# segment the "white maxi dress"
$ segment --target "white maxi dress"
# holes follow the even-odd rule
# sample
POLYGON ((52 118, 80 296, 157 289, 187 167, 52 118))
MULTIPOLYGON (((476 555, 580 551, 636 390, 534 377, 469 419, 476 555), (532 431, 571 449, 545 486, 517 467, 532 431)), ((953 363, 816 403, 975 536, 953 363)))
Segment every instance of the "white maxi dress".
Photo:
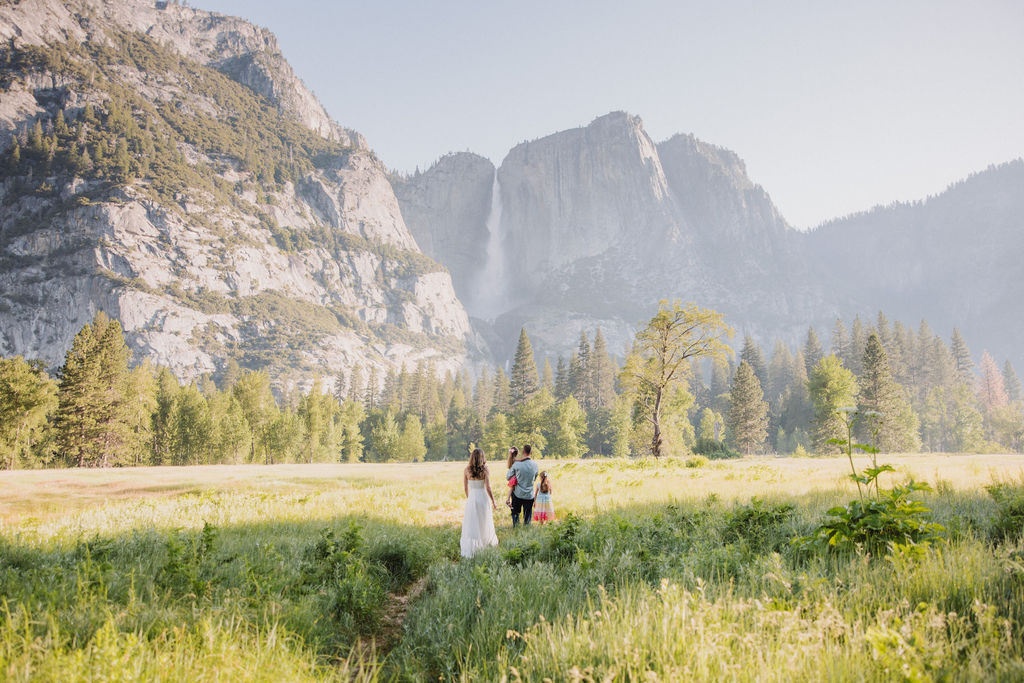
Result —
POLYGON ((490 499, 486 492, 484 480, 468 480, 468 496, 466 502, 461 537, 461 557, 471 558, 480 550, 484 548, 498 545, 498 541, 495 531, 493 519, 493 512, 490 499))

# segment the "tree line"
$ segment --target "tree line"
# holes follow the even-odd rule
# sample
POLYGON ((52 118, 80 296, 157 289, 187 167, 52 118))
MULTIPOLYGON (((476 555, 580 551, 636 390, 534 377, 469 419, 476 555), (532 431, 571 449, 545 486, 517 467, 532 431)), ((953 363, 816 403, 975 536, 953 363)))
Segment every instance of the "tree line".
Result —
POLYGON ((439 375, 431 362, 382 374, 377 368, 356 366, 340 370, 329 387, 318 378, 307 392, 290 391, 275 396, 267 372, 243 369, 229 360, 217 386, 209 376, 183 385, 169 369, 143 361, 133 367, 120 324, 100 313, 76 335, 62 365, 52 378, 43 364, 18 357, 0 359, 0 466, 8 469, 53 466, 85 467, 307 462, 377 462, 463 459, 472 445, 497 458, 511 444, 531 443, 539 453, 561 457, 704 454, 832 452, 829 440, 845 435, 843 410, 859 409, 858 437, 886 451, 994 452, 1024 450, 1024 407, 1020 382, 1009 360, 1000 367, 986 351, 976 368, 964 338, 955 330, 948 344, 923 321, 915 331, 880 314, 874 322, 836 320, 827 350, 812 327, 800 349, 776 342, 768 358, 751 336, 745 336, 737 359, 727 341, 733 333, 719 313, 676 302, 663 302, 660 310, 639 333, 622 360, 612 356, 600 329, 582 334, 574 353, 538 365, 526 329, 522 330, 509 373, 502 366, 439 375))

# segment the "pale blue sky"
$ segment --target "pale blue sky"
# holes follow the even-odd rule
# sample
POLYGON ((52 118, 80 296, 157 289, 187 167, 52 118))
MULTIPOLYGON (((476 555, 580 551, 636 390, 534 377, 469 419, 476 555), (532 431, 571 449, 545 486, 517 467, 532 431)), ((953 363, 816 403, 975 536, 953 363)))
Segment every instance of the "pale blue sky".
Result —
POLYGON ((607 112, 621 109, 640 116, 655 141, 683 131, 734 150, 746 161, 751 178, 765 187, 789 221, 800 228, 889 201, 921 198, 974 171, 1024 155, 1024 1, 861 0, 856 2, 708 0, 700 3, 657 0, 567 2, 526 0, 514 2, 462 1, 191 0, 195 6, 244 17, 277 33, 285 56, 338 122, 361 132, 389 167, 405 171, 427 167, 445 152, 471 150, 499 162, 513 144, 584 124, 607 112))

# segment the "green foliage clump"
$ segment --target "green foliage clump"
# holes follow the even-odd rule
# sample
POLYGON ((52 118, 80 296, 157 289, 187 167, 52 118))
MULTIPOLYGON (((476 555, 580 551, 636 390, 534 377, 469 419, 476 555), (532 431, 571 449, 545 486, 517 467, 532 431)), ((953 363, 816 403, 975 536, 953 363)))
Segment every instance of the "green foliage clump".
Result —
POLYGON ((716 460, 738 458, 742 457, 740 453, 729 448, 724 441, 718 440, 711 438, 698 438, 693 448, 694 453, 705 457, 712 460, 716 460))
POLYGON ((879 477, 886 472, 896 472, 891 465, 878 465, 876 458, 878 449, 870 445, 854 443, 852 434, 856 424, 862 420, 870 421, 876 416, 849 408, 836 413, 847 431, 847 439, 832 439, 828 442, 843 447, 849 459, 851 470, 850 478, 857 483, 860 499, 843 506, 835 506, 827 511, 826 518, 811 535, 795 539, 794 543, 805 548, 816 544, 838 552, 864 552, 874 557, 920 557, 931 544, 944 540, 945 527, 930 521, 931 510, 921 502, 910 498, 916 492, 932 490, 926 483, 911 481, 883 492, 880 487, 879 477), (858 472, 853 460, 853 448, 871 454, 871 465, 858 472))
POLYGON ((353 521, 338 539, 332 529, 324 529, 317 540, 304 551, 300 572, 302 589, 317 596, 318 607, 341 632, 365 634, 373 631, 380 617, 386 596, 384 585, 385 571, 379 564, 370 561, 360 552, 364 543, 360 526, 353 521))
POLYGON ((1013 541, 1019 538, 1024 532, 1024 486, 1001 482, 986 487, 987 491, 997 506, 997 514, 992 526, 991 534, 994 540, 1001 541, 1013 541))

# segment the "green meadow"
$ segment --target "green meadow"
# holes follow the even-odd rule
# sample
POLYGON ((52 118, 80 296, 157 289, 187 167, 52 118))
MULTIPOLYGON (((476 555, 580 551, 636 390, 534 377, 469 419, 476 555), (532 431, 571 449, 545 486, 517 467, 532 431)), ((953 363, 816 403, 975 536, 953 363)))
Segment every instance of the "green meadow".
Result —
POLYGON ((0 473, 0 679, 16 681, 224 680, 487 681, 866 680, 1019 680, 1024 678, 1024 456, 1020 455, 884 456, 897 469, 883 482, 924 481, 931 490, 914 493, 943 532, 930 544, 875 553, 792 542, 814 533, 829 509, 858 498, 846 458, 784 458, 540 461, 553 478, 557 523, 513 530, 501 504, 505 486, 497 481, 499 546, 467 561, 459 558, 463 463, 241 466, 19 471, 0 473))

